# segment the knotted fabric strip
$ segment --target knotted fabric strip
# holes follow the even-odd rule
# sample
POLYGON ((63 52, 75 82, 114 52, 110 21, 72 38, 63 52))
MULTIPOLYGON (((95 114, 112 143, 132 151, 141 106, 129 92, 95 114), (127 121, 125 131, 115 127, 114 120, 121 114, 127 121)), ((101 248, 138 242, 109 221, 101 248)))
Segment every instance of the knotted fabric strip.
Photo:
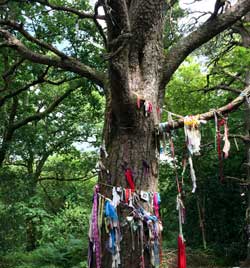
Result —
POLYGON ((93 234, 92 234, 96 260, 96 268, 101 268, 101 249, 99 233, 98 222, 98 198, 99 186, 97 185, 96 184, 95 189, 93 204, 93 211, 92 220, 93 230, 92 228, 93 234))
POLYGON ((127 168, 125 171, 125 176, 129 185, 130 188, 133 193, 135 190, 135 186, 132 173, 131 169, 127 168))

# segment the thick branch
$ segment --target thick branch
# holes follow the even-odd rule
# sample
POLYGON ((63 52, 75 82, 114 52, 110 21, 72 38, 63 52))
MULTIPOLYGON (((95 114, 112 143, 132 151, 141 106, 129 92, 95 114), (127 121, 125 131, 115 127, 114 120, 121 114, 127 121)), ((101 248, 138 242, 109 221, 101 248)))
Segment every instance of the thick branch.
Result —
POLYGON ((0 29, 0 35, 7 41, 8 45, 14 49, 24 58, 36 63, 52 66, 60 68, 64 70, 73 72, 85 77, 102 87, 104 87, 106 79, 106 75, 90 67, 71 57, 64 59, 57 57, 52 57, 40 54, 32 51, 28 48, 19 40, 9 32, 3 29, 0 29))
POLYGON ((191 33, 187 36, 178 41, 176 45, 171 48, 167 55, 165 59, 164 69, 161 84, 162 92, 161 96, 165 95, 164 94, 164 90, 165 86, 170 80, 172 76, 179 66, 185 59, 188 55, 203 44, 207 42, 220 33, 226 29, 231 26, 243 16, 250 11, 250 0, 241 0, 229 9, 224 13, 212 19, 208 20, 197 29, 191 33))
POLYGON ((17 22, 9 20, 0 20, 0 25, 6 25, 16 30, 22 34, 25 38, 33 43, 34 43, 45 49, 49 50, 60 57, 65 58, 69 57, 68 56, 51 45, 47 43, 36 38, 30 34, 24 29, 22 24, 18 24, 17 22))
MULTIPOLYGON (((231 102, 228 104, 218 109, 215 109, 205 113, 201 114, 199 114, 199 119, 204 120, 210 120, 214 118, 214 113, 215 111, 220 114, 225 114, 233 111, 237 109, 245 100, 245 98, 250 96, 250 86, 249 86, 243 90, 241 94, 231 102)), ((172 123, 167 123, 167 130, 176 129, 180 128, 184 126, 184 118, 183 118, 176 121, 170 122, 172 123)))

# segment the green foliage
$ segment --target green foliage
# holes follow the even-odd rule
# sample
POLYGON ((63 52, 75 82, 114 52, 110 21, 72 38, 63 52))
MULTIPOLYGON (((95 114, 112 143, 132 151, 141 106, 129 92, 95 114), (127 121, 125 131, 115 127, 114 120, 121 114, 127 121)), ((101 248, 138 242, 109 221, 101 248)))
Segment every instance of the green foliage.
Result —
POLYGON ((84 267, 82 261, 86 253, 83 251, 84 245, 82 240, 74 238, 73 236, 68 239, 62 239, 53 243, 48 243, 44 246, 41 246, 37 249, 29 253, 25 252, 25 253, 21 252, 13 253, 5 257, 4 261, 8 263, 9 267, 15 267, 19 268, 28 267, 32 268, 37 266, 47 268, 55 268, 60 267, 64 268, 65 267, 80 268, 84 267))
MULTIPOLYGON (((89 216, 91 209, 92 189, 96 181, 80 182, 69 182, 45 181, 36 187, 36 194, 32 197, 20 200, 19 196, 13 196, 11 190, 5 189, 7 196, 12 194, 12 200, 6 199, 2 194, 0 199, 5 201, 5 203, 1 202, 0 210, 1 214, 1 230, 0 235, 2 240, 0 251, 3 255, 0 259, 0 263, 4 263, 2 267, 57 267, 55 268, 63 267, 83 267, 86 260, 88 245, 87 239, 89 216), (36 246, 32 251, 27 252, 25 249, 30 241, 28 237, 32 230, 36 246), (34 229, 29 229, 30 224, 34 229)), ((19 182, 15 178, 15 171, 8 173, 12 181, 19 182)), ((20 180, 18 193, 21 195, 26 189, 21 187, 23 185, 20 180)), ((6 178, 8 172, 4 170, 6 178)), ((9 182, 4 182, 10 186, 9 182)), ((0 188, 3 192, 3 187, 0 188)))
MULTIPOLYGON (((204 212, 204 222, 207 247, 212 253, 212 259, 216 265, 232 265, 245 258, 246 250, 246 230, 245 213, 247 206, 247 188, 238 184, 237 181, 225 179, 224 183, 220 183, 219 170, 219 163, 215 143, 215 131, 214 120, 201 126, 202 144, 209 144, 202 147, 200 156, 193 157, 194 165, 196 172, 198 189, 195 195, 191 193, 192 186, 188 166, 184 179, 184 201, 186 209, 186 223, 183 228, 187 246, 191 252, 195 249, 202 250, 203 244, 199 216, 197 206, 197 200, 204 212)), ((243 48, 236 48, 222 58, 215 67, 206 68, 200 62, 196 62, 193 58, 189 58, 179 69, 168 86, 165 103, 165 109, 180 115, 198 114, 222 106, 231 101, 236 96, 232 93, 219 90, 205 93, 201 89, 230 81, 231 77, 226 75, 225 72, 235 75, 240 72, 244 72, 249 64, 249 55, 246 54, 248 50, 243 48), (207 74, 212 71, 211 78, 207 86, 207 74), (247 61, 242 62, 243 56, 247 61)), ((175 202, 177 193, 174 170, 169 171, 171 164, 165 163, 161 165, 160 182, 162 201, 162 216, 165 229, 163 235, 166 248, 176 248, 177 244, 178 224, 178 215, 175 202)), ((244 162, 245 158, 244 143, 238 140, 238 150, 232 138, 231 141, 230 157, 224 161, 224 175, 239 178, 245 178, 244 162)), ((184 134, 182 129, 173 132, 175 148, 177 157, 179 178, 181 177, 182 167, 182 158, 185 153, 184 146, 184 134)), ((244 111, 240 109, 229 115, 229 123, 230 133, 244 134, 242 123, 244 119, 244 111)), ((241 89, 243 85, 236 80, 231 87, 241 89)), ((168 119, 165 112, 163 121, 168 119)), ((188 260, 195 263, 191 256, 188 260)))

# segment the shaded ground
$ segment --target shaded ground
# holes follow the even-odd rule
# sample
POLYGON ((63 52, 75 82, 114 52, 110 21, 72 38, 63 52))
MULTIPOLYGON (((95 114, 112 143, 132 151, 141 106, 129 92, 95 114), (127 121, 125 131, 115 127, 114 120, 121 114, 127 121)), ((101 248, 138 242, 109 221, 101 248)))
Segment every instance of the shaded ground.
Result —
MULTIPOLYGON (((200 251, 196 251, 188 252, 187 250, 187 268, 232 268, 245 267, 250 268, 250 265, 246 264, 242 262, 237 266, 226 266, 221 264, 224 263, 223 259, 216 256, 210 253, 205 253, 200 251)), ((177 268, 177 253, 178 253, 176 249, 170 249, 168 250, 164 250, 162 254, 162 264, 161 268, 177 268)))

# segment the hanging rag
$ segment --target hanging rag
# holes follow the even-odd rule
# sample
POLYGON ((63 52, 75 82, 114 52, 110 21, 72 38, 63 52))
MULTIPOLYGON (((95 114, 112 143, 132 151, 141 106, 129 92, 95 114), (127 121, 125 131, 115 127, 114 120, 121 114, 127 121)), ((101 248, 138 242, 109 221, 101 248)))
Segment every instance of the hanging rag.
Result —
POLYGON ((140 268, 145 268, 144 252, 144 232, 142 219, 141 221, 140 219, 138 224, 139 226, 139 235, 140 241, 141 251, 140 264, 140 268))
POLYGON ((101 268, 101 246, 99 233, 98 216, 98 197, 99 187, 100 186, 96 185, 93 199, 93 203, 92 214, 91 225, 89 233, 90 244, 89 245, 89 253, 88 255, 90 259, 88 260, 89 268, 92 267, 93 261, 92 259, 91 259, 93 255, 91 252, 95 252, 95 254, 96 268, 101 268))
POLYGON ((160 205, 159 207, 160 203, 159 195, 156 191, 153 196, 153 200, 154 210, 155 215, 158 219, 160 218, 159 211, 160 205))
POLYGON ((155 239, 153 247, 154 255, 154 267, 158 268, 160 265, 160 253, 159 244, 158 240, 155 239))
POLYGON ((182 225, 184 222, 184 214, 185 208, 182 201, 181 196, 181 194, 178 194, 177 197, 177 206, 179 221, 179 226, 178 245, 178 268, 186 268, 186 253, 184 239, 183 234, 182 225))
POLYGON ((112 190, 112 194, 113 198, 112 201, 112 205, 116 208, 120 203, 120 199, 121 199, 119 194, 117 192, 116 187, 113 187, 112 190))
POLYGON ((119 251, 118 251, 113 255, 112 256, 112 268, 119 268, 120 264, 121 264, 120 255, 119 251))
POLYGON ((181 184, 183 188, 184 182, 184 176, 186 171, 187 165, 187 159, 185 158, 183 158, 182 165, 183 166, 182 170, 181 179, 181 184))
POLYGON ((124 188, 125 194, 125 203, 128 204, 130 199, 131 193, 131 189, 126 188, 125 190, 124 188))
POLYGON ((182 224, 186 223, 185 222, 185 207, 181 198, 181 194, 179 192, 176 199, 176 210, 180 213, 178 214, 179 218, 179 224, 180 234, 182 234, 182 224))
POLYGON ((227 159, 229 155, 230 146, 230 142, 228 138, 229 134, 228 123, 227 125, 227 120, 226 118, 224 125, 224 138, 223 136, 224 143, 223 151, 224 155, 224 158, 227 159))
POLYGON ((105 206, 105 216, 112 219, 115 222, 119 221, 118 220, 118 216, 115 208, 111 203, 110 201, 106 201, 105 206))
POLYGON ((147 101, 145 101, 144 104, 144 110, 146 118, 148 116, 149 116, 150 113, 152 113, 153 107, 151 102, 147 101))
POLYGON ((182 191, 181 186, 179 180, 178 172, 176 162, 175 156, 175 152, 173 140, 170 133, 167 135, 169 135, 169 139, 171 154, 173 162, 173 165, 175 173, 177 188, 179 194, 182 191))
POLYGON ((88 235, 89 239, 88 254, 88 268, 92 268, 94 265, 94 249, 93 251, 94 247, 92 234, 93 232, 92 224, 93 212, 93 207, 92 205, 91 217, 90 215, 89 224, 89 228, 88 235))
POLYGON ((193 154, 199 155, 200 154, 200 150, 201 136, 199 129, 200 121, 198 120, 198 116, 186 116, 184 119, 184 131, 186 139, 187 146, 190 153, 190 154, 194 155, 193 154))
POLYGON ((188 160, 190 168, 190 173, 193 185, 192 193, 195 193, 197 187, 196 182, 196 176, 195 171, 193 167, 193 163, 191 155, 189 155, 188 160))
POLYGON ((229 157, 230 143, 228 137, 228 133, 229 131, 227 122, 227 118, 223 118, 219 120, 218 119, 217 126, 217 136, 216 134, 217 140, 217 147, 219 163, 219 168, 220 180, 222 181, 224 180, 223 167, 223 153, 225 159, 229 157), (221 149, 221 137, 222 137, 220 129, 222 128, 220 127, 224 127, 224 134, 223 138, 224 142, 224 146, 222 150, 221 149))
POLYGON ((186 252, 184 240, 182 236, 180 234, 178 237, 178 268, 186 268, 186 252))
POLYGON ((127 168, 125 171, 125 176, 132 192, 136 191, 135 190, 135 186, 132 173, 131 169, 127 168))
POLYGON ((103 222, 103 217, 104 205, 105 201, 104 198, 100 195, 99 194, 98 207, 98 223, 99 237, 101 237, 101 229, 103 222))
MULTIPOLYGON (((120 256, 120 243, 121 239, 119 223, 118 217, 115 206, 113 204, 113 200, 112 202, 108 201, 106 201, 105 206, 105 210, 106 230, 109 235, 109 238, 106 244, 107 246, 108 251, 111 252, 112 256, 112 264, 111 268, 118 268, 121 263, 120 256)), ((116 190, 115 191, 117 194, 116 190)))

